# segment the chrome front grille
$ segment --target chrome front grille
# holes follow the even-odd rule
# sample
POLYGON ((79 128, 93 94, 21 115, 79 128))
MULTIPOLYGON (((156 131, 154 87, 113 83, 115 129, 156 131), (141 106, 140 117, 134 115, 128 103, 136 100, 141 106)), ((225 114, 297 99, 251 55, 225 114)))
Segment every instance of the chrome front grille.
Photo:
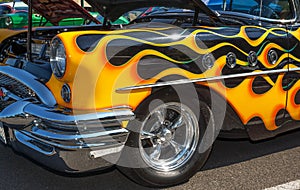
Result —
POLYGON ((0 87, 4 87, 5 89, 18 96, 21 98, 28 98, 35 97, 35 93, 28 87, 22 83, 12 78, 7 75, 0 73, 0 87))

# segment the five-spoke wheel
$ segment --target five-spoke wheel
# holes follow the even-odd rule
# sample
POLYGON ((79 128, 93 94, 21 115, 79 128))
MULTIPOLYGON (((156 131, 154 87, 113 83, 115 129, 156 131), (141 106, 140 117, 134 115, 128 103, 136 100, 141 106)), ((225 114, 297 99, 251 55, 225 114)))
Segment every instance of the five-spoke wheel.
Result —
POLYGON ((143 123, 140 134, 140 153, 146 164, 159 171, 170 171, 178 169, 188 161, 196 150, 199 139, 199 130, 197 118, 190 108, 177 102, 171 102, 159 106, 149 114, 143 123))
POLYGON ((163 90, 152 95, 141 104, 135 112, 137 116, 135 120, 130 122, 128 128, 131 131, 125 147, 122 153, 119 164, 119 169, 127 176, 136 182, 145 186, 156 187, 161 187, 179 184, 185 182, 198 171, 204 164, 208 157, 212 145, 203 139, 208 139, 209 142, 214 141, 206 137, 214 137, 214 134, 208 134, 206 129, 214 129, 214 118, 211 110, 208 104, 196 96, 192 96, 184 93, 184 96, 179 98, 172 90, 163 90))

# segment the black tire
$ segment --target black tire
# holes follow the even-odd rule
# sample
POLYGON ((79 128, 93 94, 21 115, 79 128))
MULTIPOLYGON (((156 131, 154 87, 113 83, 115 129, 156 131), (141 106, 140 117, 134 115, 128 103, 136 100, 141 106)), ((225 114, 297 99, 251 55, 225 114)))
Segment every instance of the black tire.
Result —
POLYGON ((214 135, 205 133, 208 126, 213 132, 214 124, 214 120, 209 106, 196 95, 184 94, 184 97, 176 95, 175 91, 171 89, 166 89, 155 93, 146 99, 136 110, 136 119, 128 124, 128 128, 131 132, 118 164, 120 171, 135 182, 144 186, 153 187, 162 187, 171 186, 183 183, 189 180, 205 163, 209 155, 214 135), (155 112, 159 109, 166 110, 163 118, 164 122, 158 121, 161 116, 157 116, 156 123, 154 115, 161 115, 155 112), (151 128, 149 132, 146 130, 151 128), (204 138, 209 140, 203 140, 204 138))

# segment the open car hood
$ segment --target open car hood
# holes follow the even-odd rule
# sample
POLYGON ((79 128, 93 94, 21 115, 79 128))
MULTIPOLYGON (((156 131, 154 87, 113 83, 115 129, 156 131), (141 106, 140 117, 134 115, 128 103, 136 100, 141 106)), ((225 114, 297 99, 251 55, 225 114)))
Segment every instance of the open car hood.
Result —
POLYGON ((205 13, 206 14, 215 20, 219 20, 215 12, 214 12, 210 9, 200 0, 86 0, 92 7, 96 8, 99 13, 104 16, 108 18, 109 20, 114 21, 119 18, 119 17, 125 13, 135 9, 147 7, 161 7, 161 6, 181 8, 184 9, 190 9, 194 10, 197 9, 201 12, 205 13))
MULTIPOLYGON (((88 11, 87 11, 75 2, 72 0, 31 0, 33 9, 48 20, 50 22, 54 25, 58 25, 59 22, 64 19, 69 18, 81 18, 86 19, 92 21, 96 23, 100 23, 97 19, 90 15, 88 11)), ((28 4, 28 0, 21 0, 25 3, 28 4)))

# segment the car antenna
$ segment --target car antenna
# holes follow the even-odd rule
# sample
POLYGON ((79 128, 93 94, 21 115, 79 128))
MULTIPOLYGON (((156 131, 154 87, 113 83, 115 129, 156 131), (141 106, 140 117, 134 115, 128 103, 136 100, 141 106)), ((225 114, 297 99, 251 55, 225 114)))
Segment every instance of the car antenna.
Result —
POLYGON ((32 48, 31 42, 32 36, 32 0, 28 0, 28 26, 27 30, 28 28, 27 35, 27 60, 31 62, 32 60, 31 54, 32 50, 31 48, 32 48))

